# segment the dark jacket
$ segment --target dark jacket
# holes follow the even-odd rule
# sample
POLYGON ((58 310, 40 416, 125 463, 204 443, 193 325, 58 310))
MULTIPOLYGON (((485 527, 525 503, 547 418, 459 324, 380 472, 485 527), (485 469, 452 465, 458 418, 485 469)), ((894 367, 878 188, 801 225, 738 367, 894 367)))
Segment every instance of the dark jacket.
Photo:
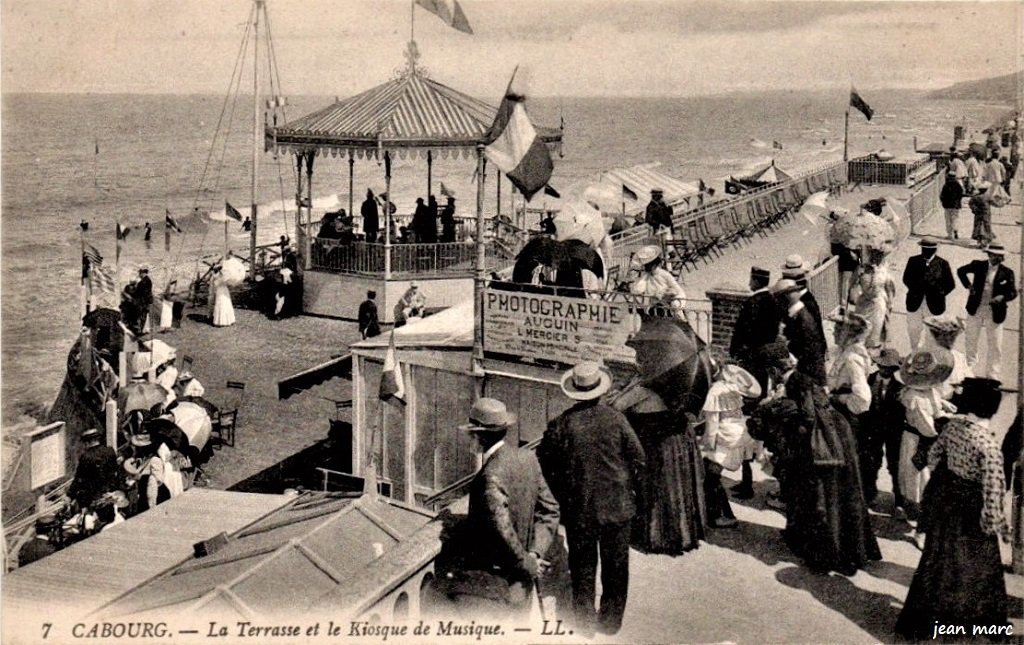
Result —
POLYGON ((672 221, 672 208, 662 201, 657 201, 652 200, 647 206, 645 216, 645 222, 649 225, 657 232, 661 227, 665 227, 672 231, 674 227, 672 221))
POLYGON ((54 544, 47 540, 36 537, 25 543, 18 552, 18 565, 21 567, 53 554, 58 550, 54 544))
POLYGON ((939 200, 943 208, 950 209, 957 209, 961 208, 964 195, 964 190, 959 181, 953 180, 947 180, 943 186, 940 192, 939 200))
POLYGON ((379 335, 381 331, 379 324, 377 304, 373 300, 368 299, 361 303, 358 312, 358 320, 359 330, 365 339, 379 335))
POLYGON ((785 317, 783 333, 786 339, 790 353, 797 359, 797 371, 809 376, 818 384, 825 385, 827 381, 827 374, 825 366, 825 361, 827 346, 824 335, 806 306, 793 315, 785 317))
POLYGON ((904 385, 894 377, 890 378, 888 386, 883 397, 881 380, 879 372, 874 372, 868 378, 868 383, 871 390, 871 404, 867 413, 871 429, 877 431, 884 431, 889 430, 902 432, 905 424, 906 410, 899 398, 904 385))
POLYGON ((577 404, 549 423, 537 452, 544 474, 561 506, 562 523, 568 527, 589 527, 620 523, 630 520, 636 512, 636 499, 645 471, 645 454, 638 438, 624 415, 603 403, 590 401, 577 404))
POLYGON ((516 577, 524 572, 523 563, 529 553, 546 554, 556 534, 559 521, 559 506, 547 485, 536 457, 531 451, 504 445, 493 454, 470 484, 468 514, 466 521, 466 535, 472 537, 472 544, 467 545, 473 552, 478 565, 485 569, 496 566, 516 577))
POLYGON ((738 313, 730 344, 729 352, 732 357, 739 359, 746 359, 751 357, 751 353, 754 349, 774 342, 778 335, 780 320, 774 296, 766 290, 761 290, 754 293, 744 301, 738 313))
MULTIPOLYGON (((980 305, 986 277, 990 264, 987 260, 976 260, 958 268, 957 273, 961 283, 970 291, 966 305, 967 313, 972 316, 977 313, 980 305)), ((1013 271, 1004 265, 1000 264, 997 269, 994 277, 992 289, 992 297, 1002 296, 1004 301, 991 304, 993 323, 1000 324, 1005 321, 1007 313, 1007 303, 1015 299, 1018 294, 1015 282, 1015 276, 1013 271)))
POLYGON ((153 289, 152 282, 148 275, 144 275, 137 283, 134 292, 134 298, 138 307, 143 307, 147 309, 153 302, 153 289))
POLYGON ((800 301, 804 303, 806 309, 814 322, 819 334, 822 344, 826 343, 826 339, 824 331, 822 314, 820 306, 814 295, 810 290, 805 288, 804 293, 800 296, 800 301))
POLYGON ((927 303, 928 311, 934 315, 944 314, 946 307, 946 296, 954 290, 955 284, 951 268, 946 260, 935 255, 928 262, 921 254, 909 258, 903 274, 902 281, 907 288, 906 303, 906 311, 911 312, 916 312, 923 302, 927 303))
POLYGON ((75 477, 69 490, 69 495, 83 507, 91 504, 103 494, 120 489, 120 470, 117 463, 116 453, 110 447, 103 445, 96 445, 85 449, 79 459, 75 473, 75 477))
POLYGON ((367 197, 362 203, 360 211, 363 221, 363 230, 367 237, 367 242, 376 242, 377 232, 380 230, 378 208, 376 201, 372 198, 367 197))

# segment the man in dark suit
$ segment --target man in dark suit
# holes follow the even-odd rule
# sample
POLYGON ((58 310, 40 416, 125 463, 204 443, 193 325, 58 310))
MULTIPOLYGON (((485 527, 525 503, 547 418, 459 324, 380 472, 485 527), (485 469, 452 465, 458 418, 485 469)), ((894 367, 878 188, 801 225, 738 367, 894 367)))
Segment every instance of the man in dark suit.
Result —
MULTIPOLYGON (((991 242, 986 249, 988 260, 976 260, 958 268, 957 273, 960 281, 969 292, 966 309, 969 316, 966 323, 966 353, 969 367, 974 368, 978 360, 978 346, 982 329, 986 332, 987 348, 988 378, 1000 380, 1002 352, 1002 338, 1003 324, 1007 315, 1007 304, 1018 296, 1014 271, 1002 264, 1006 250, 1000 242, 991 242)), ((981 370, 974 370, 977 375, 981 370)))
POLYGON ((907 327, 911 348, 917 348, 923 329, 923 322, 925 311, 921 304, 926 304, 929 313, 933 315, 942 315, 946 308, 946 296, 954 290, 955 286, 952 271, 947 261, 937 255, 937 241, 929 236, 920 240, 921 253, 908 259, 902 278, 903 283, 907 288, 906 304, 907 316, 907 327))
POLYGON ((365 236, 365 241, 369 243, 376 243, 378 239, 378 232, 380 228, 378 206, 371 189, 367 190, 366 198, 361 205, 360 211, 363 222, 362 226, 365 236))
POLYGON ((861 433, 857 438, 866 502, 871 506, 877 496, 877 477, 882 464, 883 450, 888 471, 891 476, 896 509, 902 509, 904 505, 899 486, 899 467, 900 447, 905 429, 906 410, 899 398, 904 385, 894 377, 902 361, 898 351, 885 347, 875 360, 878 370, 868 377, 868 383, 871 390, 871 404, 860 423, 861 433))
POLYGON ((805 289, 792 280, 783 278, 776 282, 771 289, 783 313, 783 335, 786 339, 790 353, 797 359, 796 370, 808 376, 815 382, 823 386, 827 384, 827 375, 825 364, 827 349, 827 342, 823 332, 812 316, 801 297, 805 289))
POLYGON ((121 488, 121 472, 115 451, 103 443, 101 431, 92 427, 83 433, 81 438, 85 448, 78 461, 73 481, 69 490, 69 496, 77 502, 80 508, 84 508, 91 505, 104 494, 121 488))
POLYGON ((809 266, 799 254, 793 254, 787 257, 781 271, 781 278, 793 280, 800 287, 799 298, 819 330, 821 337, 825 338, 822 313, 819 304, 814 295, 808 288, 808 276, 809 266))
MULTIPOLYGON (((730 343, 729 353, 738 363, 755 377, 761 387, 762 396, 749 402, 754 405, 766 396, 768 391, 768 368, 769 362, 764 349, 778 339, 780 320, 779 312, 774 296, 768 291, 770 271, 757 267, 751 267, 749 286, 753 294, 745 300, 738 314, 730 343)), ((745 460, 742 465, 741 483, 733 491, 734 495, 741 499, 751 499, 753 495, 751 461, 745 460)))
POLYGON ((361 303, 358 312, 358 320, 359 330, 363 339, 380 335, 381 331, 379 324, 378 313, 378 309, 375 301, 376 291, 372 290, 367 290, 367 299, 361 303))
POLYGON ((464 564, 479 575, 470 580, 485 581, 484 588, 501 588, 500 598, 487 597, 486 589, 464 594, 454 594, 462 605, 498 616, 521 616, 528 611, 534 582, 548 562, 544 559, 555 538, 559 521, 559 507, 543 476, 537 459, 531 451, 505 444, 507 429, 515 423, 515 415, 508 412, 503 402, 490 398, 481 398, 472 407, 468 423, 459 427, 473 438, 482 454, 483 466, 470 484, 468 513, 464 530, 467 540, 464 564))
POLYGON ((151 279, 149 277, 149 267, 144 265, 139 268, 139 278, 134 290, 133 297, 135 301, 136 317, 136 331, 139 335, 144 332, 153 302, 153 287, 151 279))
POLYGON ((598 362, 584 361, 567 372, 562 379, 562 392, 579 403, 549 423, 537 452, 544 473, 560 506, 569 544, 569 565, 574 598, 575 630, 584 635, 592 635, 595 627, 604 633, 613 634, 619 631, 627 599, 629 576, 629 540, 631 520, 637 509, 636 499, 645 473, 645 455, 639 440, 624 415, 598 400, 611 387, 611 377, 598 362), (602 572, 602 593, 599 612, 595 612, 595 582, 599 553, 602 572))
POLYGON ((47 514, 36 519, 35 526, 36 537, 26 543, 18 550, 18 566, 23 567, 31 563, 53 554, 59 550, 51 539, 52 534, 61 524, 55 515, 47 514))
POLYGON ((673 212, 672 208, 665 203, 663 197, 663 190, 659 188, 653 188, 651 191, 651 200, 645 210, 645 222, 651 227, 653 236, 665 238, 669 240, 673 239, 674 227, 672 220, 672 216, 673 212))

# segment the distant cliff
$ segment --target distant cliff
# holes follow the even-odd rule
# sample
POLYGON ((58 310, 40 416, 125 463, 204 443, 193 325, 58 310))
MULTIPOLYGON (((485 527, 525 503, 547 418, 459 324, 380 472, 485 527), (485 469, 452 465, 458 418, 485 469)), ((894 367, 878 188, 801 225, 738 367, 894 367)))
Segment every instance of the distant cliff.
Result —
POLYGON ((1002 76, 958 83, 929 93, 929 98, 940 99, 970 99, 983 101, 1004 102, 1015 105, 1021 86, 1021 81, 1024 81, 1024 75, 1009 74, 1002 76))

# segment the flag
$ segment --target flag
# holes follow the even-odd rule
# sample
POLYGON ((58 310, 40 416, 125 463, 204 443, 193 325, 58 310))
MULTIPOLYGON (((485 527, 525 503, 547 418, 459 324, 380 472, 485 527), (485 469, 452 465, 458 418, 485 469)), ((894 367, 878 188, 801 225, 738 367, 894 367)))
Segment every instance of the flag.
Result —
POLYGON ((707 191, 707 187, 705 183, 701 177, 699 180, 698 188, 698 192, 703 193, 707 191))
POLYGON ((165 227, 170 230, 173 230, 179 233, 183 232, 179 225, 177 223, 171 216, 169 209, 165 209, 165 227))
POLYGON ((780 142, 776 140, 777 141, 773 141, 773 149, 782 150, 783 146, 780 142))
POLYGON ((440 192, 442 196, 454 198, 455 194, 442 182, 440 184, 440 192))
POLYGON ((88 278, 90 289, 95 290, 109 292, 114 292, 115 286, 113 277, 110 273, 103 265, 103 258, 95 247, 87 243, 83 245, 83 278, 88 278))
POLYGON ((725 181, 725 191, 727 194, 738 195, 742 193, 745 189, 743 185, 735 180, 735 178, 731 177, 725 181))
POLYGON ((278 108, 284 107, 288 105, 287 98, 283 96, 275 96, 271 99, 266 99, 266 107, 268 110, 278 108))
POLYGON ((865 117, 869 122, 873 115, 874 111, 863 99, 851 85, 850 98, 849 106, 858 109, 865 117))
POLYGON ((119 241, 124 241, 127 237, 131 231, 131 227, 127 227, 120 224, 120 222, 116 222, 116 239, 119 241))
POLYGON ((382 370, 379 393, 379 397, 382 401, 395 400, 404 404, 404 385, 401 368, 397 361, 394 336, 394 331, 392 330, 388 349, 385 358, 382 370))
POLYGON ((442 19, 444 22, 455 29, 468 34, 474 34, 466 16, 457 0, 415 0, 415 3, 442 19))
POLYGON ((225 201, 225 212, 226 216, 239 222, 242 222, 243 218, 240 212, 229 203, 230 202, 225 201))
POLYGON ((638 200, 638 195, 631 189, 627 185, 623 184, 622 187, 622 196, 623 200, 628 199, 634 201, 638 200))
POLYGON ((523 103, 525 97, 511 93, 512 84, 511 80, 487 137, 489 144, 485 149, 485 156, 503 172, 528 201, 547 184, 553 173, 553 163, 546 145, 538 136, 526 113, 523 103))
POLYGON ((554 188, 547 183, 544 187, 544 194, 552 197, 556 199, 560 199, 561 197, 559 192, 554 188))

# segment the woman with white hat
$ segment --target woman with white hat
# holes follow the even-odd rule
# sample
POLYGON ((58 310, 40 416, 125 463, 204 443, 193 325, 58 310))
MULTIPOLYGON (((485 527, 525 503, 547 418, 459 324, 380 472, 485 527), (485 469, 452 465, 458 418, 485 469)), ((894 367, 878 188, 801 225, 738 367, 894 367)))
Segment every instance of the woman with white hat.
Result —
POLYGON ((647 245, 638 250, 631 261, 633 269, 640 269, 640 275, 630 286, 630 293, 644 296, 668 308, 679 319, 686 321, 684 308, 686 300, 686 293, 672 274, 664 268, 661 248, 656 245, 647 245))
POLYGON ((963 351, 955 347, 956 341, 965 328, 965 322, 960 318, 946 314, 926 317, 923 322, 927 332, 922 339, 920 349, 942 348, 949 351, 953 359, 953 368, 949 377, 938 386, 940 399, 950 400, 961 383, 966 379, 974 376, 973 372, 963 351))

